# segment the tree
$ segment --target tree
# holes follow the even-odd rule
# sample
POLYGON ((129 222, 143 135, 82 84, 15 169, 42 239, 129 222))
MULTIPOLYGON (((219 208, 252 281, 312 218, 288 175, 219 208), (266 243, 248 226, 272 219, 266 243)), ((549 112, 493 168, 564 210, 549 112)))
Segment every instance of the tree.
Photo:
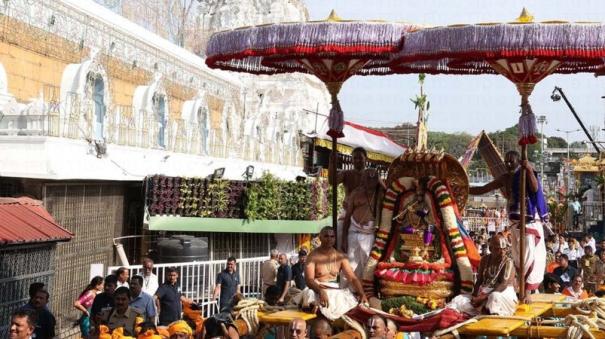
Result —
POLYGON ((551 137, 548 137, 547 140, 547 144, 549 148, 566 148, 567 146, 567 142, 563 138, 555 136, 551 137))
POLYGON ((570 144, 570 148, 580 148, 582 149, 587 148, 587 144, 579 141, 575 141, 570 144))
POLYGON ((167 39, 179 46, 193 50, 196 43, 196 36, 199 29, 196 24, 196 15, 200 7, 199 0, 130 0, 126 1, 112 0, 95 0, 95 1, 120 14, 126 18, 167 39))
POLYGON ((168 31, 170 35, 170 40, 181 47, 185 47, 185 39, 189 30, 195 30, 195 26, 190 14, 194 4, 198 2, 197 0, 173 0, 168 2, 168 11, 166 18, 169 24, 168 27, 168 31))
POLYGON ((428 136, 428 147, 430 148, 441 149, 457 158, 464 154, 465 151, 472 138, 471 134, 465 133, 457 133, 435 132, 429 131, 428 136))

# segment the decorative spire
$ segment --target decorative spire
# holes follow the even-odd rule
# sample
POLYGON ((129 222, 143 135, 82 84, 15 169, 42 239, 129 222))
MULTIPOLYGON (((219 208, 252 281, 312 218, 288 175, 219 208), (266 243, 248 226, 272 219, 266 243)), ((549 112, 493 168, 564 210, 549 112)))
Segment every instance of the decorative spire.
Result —
POLYGON ((516 17, 516 22, 523 23, 529 23, 534 21, 534 16, 529 13, 525 7, 524 7, 519 17, 517 19, 516 17))
POLYGON ((327 19, 326 17, 326 21, 331 22, 338 22, 343 20, 336 14, 336 13, 334 9, 332 9, 328 17, 327 19))

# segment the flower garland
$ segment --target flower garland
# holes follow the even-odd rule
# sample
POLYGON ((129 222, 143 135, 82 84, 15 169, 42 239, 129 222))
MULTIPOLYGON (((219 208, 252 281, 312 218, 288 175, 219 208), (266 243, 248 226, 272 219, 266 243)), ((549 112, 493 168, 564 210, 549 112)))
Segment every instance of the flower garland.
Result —
MULTIPOLYGON (((476 249, 465 230, 460 219, 455 202, 451 195, 450 190, 445 184, 435 177, 430 177, 428 184, 428 193, 431 197, 430 202, 432 206, 432 211, 439 212, 432 216, 439 227, 448 234, 449 245, 455 258, 460 274, 462 291, 472 291, 473 272, 476 268, 480 259, 476 249)), ((410 177, 404 177, 393 181, 385 194, 379 228, 376 234, 376 239, 363 275, 363 282, 366 289, 370 289, 373 284, 373 278, 379 262, 383 258, 392 228, 392 223, 396 200, 400 196, 408 196, 408 200, 413 198, 410 192, 415 190, 415 179, 410 177)), ((448 252, 444 250, 444 256, 448 252)))

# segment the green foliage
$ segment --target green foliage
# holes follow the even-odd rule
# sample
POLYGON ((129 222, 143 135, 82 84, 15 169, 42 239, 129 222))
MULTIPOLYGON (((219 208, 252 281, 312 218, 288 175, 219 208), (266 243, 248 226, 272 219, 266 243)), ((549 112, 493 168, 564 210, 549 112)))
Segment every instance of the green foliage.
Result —
POLYGON ((263 175, 259 181, 252 182, 246 191, 246 200, 244 211, 247 218, 251 220, 315 220, 323 218, 328 214, 324 214, 327 209, 324 198, 327 186, 322 183, 319 178, 315 181, 291 182, 282 181, 268 173, 263 175))
POLYGON ((547 137, 547 144, 549 148, 565 148, 567 147, 567 143, 564 138, 563 138, 555 136, 551 137, 547 137))
POLYGON ((407 309, 411 310, 416 314, 424 314, 430 310, 423 304, 417 301, 415 297, 409 296, 403 296, 401 297, 397 297, 386 299, 381 302, 381 307, 383 311, 388 312, 393 308, 400 309, 401 305, 405 305, 407 309))
POLYGON ((219 180, 212 180, 207 182, 206 193, 202 198, 202 205, 199 211, 199 215, 203 217, 213 217, 222 216, 227 213, 229 199, 227 190, 229 183, 227 180, 217 179, 219 180))
MULTIPOLYGON (((587 144, 580 141, 575 141, 570 144, 570 148, 586 148, 587 146, 587 144)), ((591 146, 592 148, 592 145, 591 146)))
POLYGON ((431 148, 441 149, 457 158, 463 155, 467 148, 473 136, 467 133, 454 133, 438 132, 434 132, 428 131, 428 147, 431 148))
POLYGON ((426 76, 423 72, 418 75, 418 81, 420 85, 421 88, 420 95, 415 95, 417 96, 413 99, 409 99, 415 105, 415 109, 420 109, 420 111, 424 112, 429 110, 430 106, 430 102, 428 100, 428 95, 424 94, 422 90, 423 86, 426 76))
POLYGON ((287 182, 282 184, 281 190, 282 210, 284 219, 293 220, 304 220, 308 218, 312 207, 311 204, 311 191, 309 185, 305 182, 287 182))
MULTIPOLYGON (((337 208, 340 209, 343 205, 344 198, 345 194, 344 190, 344 186, 342 184, 337 186, 337 195, 338 193, 337 200, 337 208)), ((332 195, 333 189, 332 191, 332 186, 330 186, 329 185, 327 195, 328 193, 328 206, 327 211, 328 211, 327 215, 331 215, 332 213, 332 195)))
POLYGON ((279 180, 269 173, 267 173, 262 176, 260 180, 251 184, 247 190, 247 204, 245 208, 245 214, 248 219, 255 220, 261 219, 274 220, 281 219, 281 189, 279 180))

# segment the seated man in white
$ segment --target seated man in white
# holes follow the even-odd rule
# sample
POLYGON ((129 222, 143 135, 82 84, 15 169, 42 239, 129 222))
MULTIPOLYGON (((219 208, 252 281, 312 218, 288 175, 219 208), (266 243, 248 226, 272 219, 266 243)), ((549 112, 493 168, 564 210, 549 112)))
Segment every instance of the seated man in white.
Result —
POLYGON ((334 248, 336 237, 336 233, 332 227, 326 226, 321 230, 320 235, 321 246, 310 253, 307 259, 305 270, 305 278, 307 287, 302 294, 302 301, 303 307, 308 306, 314 306, 319 307, 320 312, 329 320, 334 320, 339 318, 353 308, 359 303, 357 298, 353 295, 349 289, 340 289, 337 280, 340 273, 343 273, 345 277, 350 283, 358 295, 359 301, 366 304, 368 301, 364 293, 361 283, 354 273, 345 254, 339 251, 334 248))
POLYGON ((463 294, 456 297, 446 306, 454 309, 471 316, 475 316, 479 314, 489 314, 506 316, 510 316, 515 312, 518 301, 514 288, 515 274, 515 270, 512 259, 507 254, 508 243, 504 237, 500 235, 495 235, 490 242, 490 254, 482 257, 478 271, 477 280, 474 286, 472 295, 463 294))

